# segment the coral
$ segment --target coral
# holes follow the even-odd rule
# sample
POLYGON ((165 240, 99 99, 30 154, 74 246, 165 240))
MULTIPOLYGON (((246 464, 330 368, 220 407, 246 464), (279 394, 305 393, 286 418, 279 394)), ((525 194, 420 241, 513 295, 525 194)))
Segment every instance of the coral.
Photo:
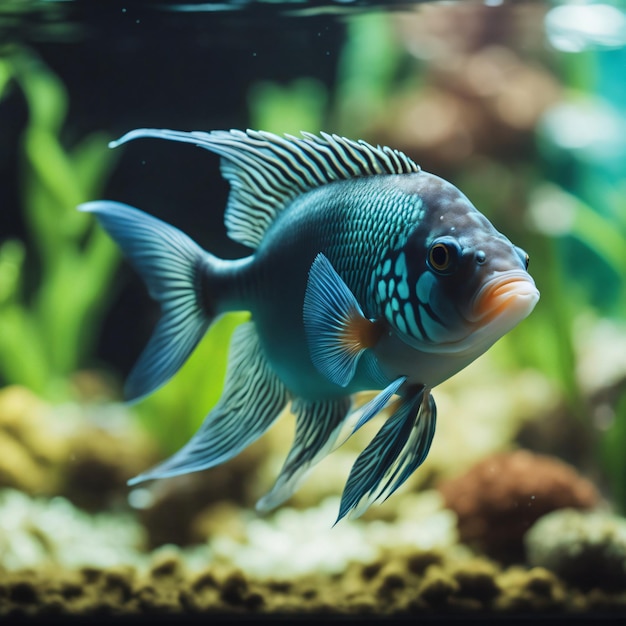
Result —
POLYGON ((590 607, 587 598, 568 592, 564 583, 553 573, 543 568, 539 567, 528 569, 520 567, 513 567, 506 570, 497 578, 501 593, 494 600, 493 606, 498 611, 504 611, 528 613, 533 610, 553 613, 558 610, 571 609, 575 608, 582 611, 590 607))
POLYGON ((529 563, 546 568, 554 572, 570 583, 584 589, 591 589, 595 587, 607 590, 626 590, 626 519, 601 511, 585 512, 569 509, 552 512, 538 520, 526 534, 524 540, 529 563))
POLYGON ((593 485, 575 472, 573 468, 556 459, 520 450, 514 452, 497 454, 483 460, 459 477, 442 482, 439 487, 446 504, 458 515, 458 529, 462 541, 477 545, 490 555, 505 560, 521 559, 523 555, 523 535, 537 519, 554 510, 570 507, 579 508, 591 508, 599 502, 600 496, 593 485))
MULTIPOLYGON (((131 424, 126 408, 119 404, 111 404, 100 407, 92 406, 87 412, 76 406, 76 426, 68 436, 66 444, 71 454, 62 467, 63 479, 61 492, 78 505, 89 510, 97 510, 111 502, 125 501, 128 493, 127 480, 155 462, 157 458, 156 447, 149 437, 131 424)), ((64 407, 63 412, 65 418, 71 407, 64 407)))

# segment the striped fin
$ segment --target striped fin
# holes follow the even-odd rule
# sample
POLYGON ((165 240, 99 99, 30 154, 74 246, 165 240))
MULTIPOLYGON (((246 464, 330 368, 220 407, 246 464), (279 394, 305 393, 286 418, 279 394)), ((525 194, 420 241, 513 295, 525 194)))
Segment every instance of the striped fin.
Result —
POLYGON ((203 470, 220 464, 235 456, 261 436, 274 422, 288 401, 287 390, 271 369, 263 354, 254 323, 247 322, 236 329, 231 342, 226 380, 220 401, 208 415, 199 430, 183 448, 159 465, 131 479, 128 484, 133 485, 147 480, 163 478, 203 470))
POLYGON ((271 491, 257 502, 257 511, 266 512, 280 505, 294 493, 312 468, 316 464, 334 449, 336 441, 351 404, 348 396, 328 401, 309 401, 299 398, 294 402, 292 408, 296 415, 296 433, 294 442, 279 476, 271 491))
MULTIPOLYGON (((406 380, 406 376, 402 376, 390 383, 381 391, 367 403, 350 412, 341 424, 341 428, 336 436, 334 445, 331 451, 338 448, 344 443, 358 430, 366 423, 378 415, 388 404, 392 397, 399 389, 406 380)), ((367 352, 362 356, 365 358, 372 353, 367 352)))
POLYGON ((93 213, 104 228, 117 243, 145 281, 151 297, 160 303, 162 315, 147 345, 129 376, 125 386, 125 395, 128 400, 135 401, 151 393, 170 379, 187 359, 203 336, 212 320, 211 312, 207 310, 206 303, 207 294, 201 292, 201 276, 207 272, 215 257, 205 252, 186 235, 174 227, 137 209, 121 203, 109 201, 96 201, 80 205, 78 210, 93 213))
POLYGON ((401 400, 395 413, 388 419, 368 446, 358 457, 350 473, 342 498, 337 522, 347 515, 354 518, 360 516, 374 501, 383 501, 405 482, 408 477, 423 463, 429 451, 436 427, 436 409, 434 401, 428 390, 421 388, 419 392, 401 400))
MULTIPOLYGON (((324 254, 320 253, 315 259, 310 269, 303 307, 303 317, 306 336, 312 363, 320 373, 339 386, 346 387, 354 376, 360 358, 367 348, 373 347, 378 340, 382 331, 381 326, 365 317, 355 297, 324 254)), ((370 363, 369 370, 374 369, 374 365, 370 363)))
POLYGON ((391 398, 398 390, 401 386, 407 380, 407 376, 402 376, 392 382, 375 397, 362 408, 360 417, 353 429, 352 434, 359 429, 383 410, 391 398))
POLYGON ((383 146, 373 146, 362 140, 353 140, 333 134, 322 133, 318 135, 302 132, 300 138, 290 135, 280 136, 265 131, 241 130, 202 132, 187 132, 159 129, 138 129, 129 132, 109 146, 114 147, 138 138, 153 137, 194 144, 222 156, 221 172, 232 185, 225 216, 225 222, 231 239, 254 248, 258 246, 269 226, 284 207, 299 194, 334 181, 380 174, 401 174, 420 171, 419 166, 402 152, 383 146))

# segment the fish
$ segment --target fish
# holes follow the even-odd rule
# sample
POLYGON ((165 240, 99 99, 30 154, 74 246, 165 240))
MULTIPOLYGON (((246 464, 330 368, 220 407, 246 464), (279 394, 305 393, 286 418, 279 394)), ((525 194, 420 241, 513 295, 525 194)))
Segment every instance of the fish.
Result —
POLYGON ((230 186, 224 218, 228 237, 250 249, 249 255, 226 261, 203 249, 181 230, 125 203, 95 199, 78 207, 94 215, 142 277, 152 298, 160 303, 161 317, 125 384, 126 399, 137 402, 167 382, 188 358, 214 320, 230 311, 249 311, 249 319, 236 328, 231 340, 222 396, 192 438, 172 456, 128 481, 129 485, 204 470, 229 461, 266 432, 289 403, 295 418, 295 438, 273 487, 256 503, 259 513, 270 511, 289 499, 316 464, 382 411, 388 417, 352 465, 341 497, 337 520, 358 517, 374 503, 388 499, 426 459, 435 433, 437 412, 431 389, 463 369, 531 313, 540 295, 528 271, 529 255, 498 231, 456 186, 433 174, 426 172, 402 151, 333 134, 301 132, 299 136, 252 130, 179 131, 149 128, 132 130, 109 145, 113 148, 143 137, 191 144, 219 155, 221 173, 230 186), (354 393, 372 391, 372 399, 363 406, 355 406, 354 393))

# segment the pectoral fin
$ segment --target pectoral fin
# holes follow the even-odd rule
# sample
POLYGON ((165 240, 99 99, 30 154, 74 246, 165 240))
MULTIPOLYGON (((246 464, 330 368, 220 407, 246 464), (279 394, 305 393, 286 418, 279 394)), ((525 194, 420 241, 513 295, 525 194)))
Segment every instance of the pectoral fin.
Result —
POLYGON ((303 314, 306 336, 312 362, 319 371, 334 383, 343 387, 347 386, 354 376, 359 359, 364 351, 376 344, 381 332, 379 324, 365 317, 355 297, 328 260, 323 254, 318 254, 310 270, 304 302, 303 314))

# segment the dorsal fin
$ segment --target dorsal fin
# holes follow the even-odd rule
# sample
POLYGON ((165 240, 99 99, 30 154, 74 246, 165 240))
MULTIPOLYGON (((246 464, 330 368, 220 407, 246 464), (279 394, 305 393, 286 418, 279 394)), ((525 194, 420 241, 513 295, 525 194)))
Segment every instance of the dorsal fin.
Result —
POLYGON ((383 146, 375 147, 362 140, 355 141, 333 134, 322 133, 318 135, 302 132, 301 137, 276 135, 265 131, 241 130, 202 132, 188 132, 154 129, 136 129, 109 145, 113 147, 140 137, 154 137, 195 144, 222 156, 221 172, 232 186, 225 215, 225 222, 229 236, 234 240, 254 248, 258 246, 269 226, 284 207, 299 194, 311 189, 337 180, 381 174, 401 174, 420 171, 419 166, 402 152, 383 146))

